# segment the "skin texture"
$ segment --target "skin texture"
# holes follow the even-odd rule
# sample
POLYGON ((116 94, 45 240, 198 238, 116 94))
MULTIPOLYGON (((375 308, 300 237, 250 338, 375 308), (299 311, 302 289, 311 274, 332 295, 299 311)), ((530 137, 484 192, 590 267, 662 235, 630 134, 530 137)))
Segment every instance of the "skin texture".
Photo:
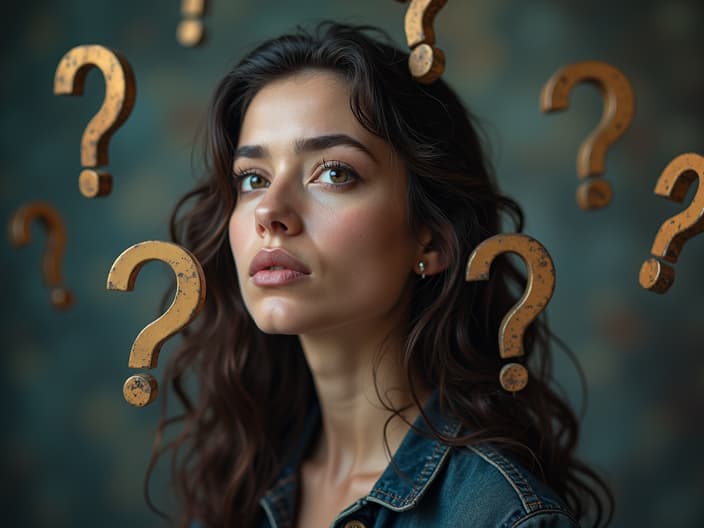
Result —
MULTIPOLYGON (((321 403, 323 429, 301 469, 302 492, 296 525, 309 527, 328 526, 339 512, 369 491, 389 462, 383 444, 383 424, 391 414, 381 402, 400 408, 409 403, 405 373, 400 365, 401 329, 405 320, 412 281, 418 281, 418 262, 423 259, 427 276, 443 268, 435 252, 425 249, 430 240, 428 232, 413 233, 409 227, 406 200, 407 182, 405 168, 389 145, 363 128, 350 110, 347 82, 333 73, 311 70, 272 82, 258 92, 245 113, 234 164, 239 198, 229 223, 229 237, 244 301, 255 322, 263 332, 299 335, 321 403), (250 277, 249 268, 258 250, 283 247, 311 272, 283 285, 260 285, 250 277), (300 150, 301 140, 331 135, 346 135, 362 146, 336 145, 300 150), (376 393, 371 371, 376 361, 381 401, 376 393)), ((396 417, 386 432, 391 453, 397 449, 409 426, 396 417)), ((402 416, 411 422, 419 411, 412 405, 402 416)))
POLYGON ((269 186, 241 194, 230 223, 230 239, 246 304, 259 327, 266 332, 293 334, 330 332, 390 315, 413 271, 418 245, 406 222, 404 169, 384 142, 367 132, 356 120, 346 104, 349 96, 346 86, 330 74, 296 77, 267 85, 255 97, 246 113, 238 147, 256 145, 266 147, 270 155, 260 159, 239 157, 235 162, 235 173, 254 169, 258 175, 243 186, 261 185, 255 178, 264 178, 269 186), (311 269, 310 280, 277 289, 251 287, 247 271, 251 260, 262 247, 283 247, 311 269), (318 137, 330 134, 347 134, 368 147, 374 158, 351 146, 340 146, 298 155, 293 144, 300 138, 318 137), (359 180, 330 189, 331 169, 317 166, 324 161, 338 161, 350 165, 363 177, 359 180), (301 303, 301 299, 313 297, 315 302, 301 303))

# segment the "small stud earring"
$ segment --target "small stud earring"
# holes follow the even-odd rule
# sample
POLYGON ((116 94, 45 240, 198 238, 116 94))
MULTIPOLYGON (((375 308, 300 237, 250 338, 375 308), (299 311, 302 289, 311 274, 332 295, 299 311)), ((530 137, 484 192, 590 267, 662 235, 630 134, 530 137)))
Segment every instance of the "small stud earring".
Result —
POLYGON ((424 279, 426 278, 425 271, 425 265, 423 261, 419 261, 418 266, 419 271, 422 279, 424 279))

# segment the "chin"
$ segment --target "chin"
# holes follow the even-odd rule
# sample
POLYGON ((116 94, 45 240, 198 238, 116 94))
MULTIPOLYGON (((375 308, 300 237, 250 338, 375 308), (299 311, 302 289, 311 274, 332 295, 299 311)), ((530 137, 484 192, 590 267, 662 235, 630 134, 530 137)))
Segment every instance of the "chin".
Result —
POLYGON ((300 320, 300 309, 298 314, 280 302, 258 306, 255 310, 249 310, 252 317, 257 327, 264 333, 269 334, 297 335, 304 331, 304 326, 300 320))

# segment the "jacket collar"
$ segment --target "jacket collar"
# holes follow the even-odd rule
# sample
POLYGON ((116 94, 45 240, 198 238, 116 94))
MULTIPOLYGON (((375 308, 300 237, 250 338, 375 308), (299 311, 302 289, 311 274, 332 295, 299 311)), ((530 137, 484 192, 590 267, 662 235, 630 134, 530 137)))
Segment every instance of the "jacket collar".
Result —
MULTIPOLYGON (((394 455, 391 462, 374 486, 367 498, 370 502, 375 502, 397 512, 413 509, 429 487, 444 464, 450 452, 450 446, 442 443, 433 436, 422 415, 419 415, 394 455)), ((456 438, 461 428, 461 422, 456 419, 451 419, 440 412, 437 390, 431 396, 425 406, 424 411, 430 422, 441 435, 447 438, 456 438)))
MULTIPOLYGON (((407 433, 388 466, 365 499, 370 502, 374 502, 397 512, 405 511, 415 507, 445 463, 450 451, 450 446, 442 443, 431 435, 431 431, 421 413, 407 433)), ((308 415, 303 433, 290 453, 276 482, 260 501, 271 526, 279 528, 290 528, 294 523, 296 504, 299 487, 297 470, 320 425, 320 411, 317 405, 308 415)), ((437 391, 434 391, 424 407, 424 412, 437 431, 447 438, 456 438, 461 428, 461 421, 449 418, 441 412, 437 391)))

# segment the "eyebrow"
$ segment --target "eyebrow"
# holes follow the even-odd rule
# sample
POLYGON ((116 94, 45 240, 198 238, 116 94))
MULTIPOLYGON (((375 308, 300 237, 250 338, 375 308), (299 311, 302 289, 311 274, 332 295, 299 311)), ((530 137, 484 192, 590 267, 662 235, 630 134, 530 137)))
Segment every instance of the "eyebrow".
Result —
MULTIPOLYGON (((351 147, 363 152, 376 161, 375 157, 369 149, 364 144, 353 138, 345 134, 332 134, 308 138, 304 138, 296 140, 294 149, 296 154, 324 150, 337 146, 346 146, 351 147)), ((259 145, 245 145, 237 148, 234 153, 234 159, 241 157, 257 159, 265 158, 270 156, 270 152, 266 147, 259 145)))

